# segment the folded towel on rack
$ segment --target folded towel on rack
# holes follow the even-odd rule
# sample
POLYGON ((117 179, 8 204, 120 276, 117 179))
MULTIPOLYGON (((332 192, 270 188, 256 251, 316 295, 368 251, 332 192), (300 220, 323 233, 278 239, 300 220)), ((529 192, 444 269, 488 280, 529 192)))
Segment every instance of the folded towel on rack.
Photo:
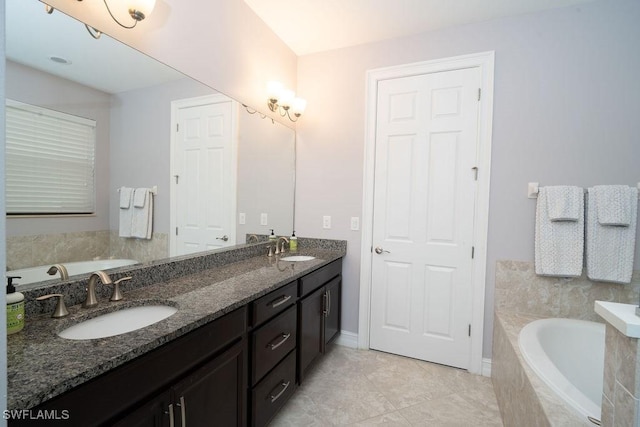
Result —
POLYGON ((577 221, 584 214, 584 193, 582 188, 574 186, 549 186, 545 188, 548 216, 551 221, 577 221))
POLYGON ((131 227, 132 223, 133 209, 131 205, 133 193, 133 189, 128 187, 122 187, 118 190, 120 191, 119 199, 119 237, 131 237, 131 227))
POLYGON ((539 190, 536 208, 535 239, 535 270, 537 275, 569 277, 581 276, 583 264, 584 232, 584 195, 575 201, 578 215, 576 220, 552 221, 549 216, 549 206, 558 202, 556 198, 563 198, 568 195, 583 194, 583 190, 577 186, 569 190, 553 191, 547 194, 550 187, 544 187, 539 190))
POLYGON ((145 206, 147 195, 150 191, 148 188, 137 188, 134 190, 133 205, 135 207, 141 208, 145 206))
POLYGON ((133 188, 127 187, 121 187, 119 190, 119 207, 122 209, 128 209, 130 206, 133 192, 133 188))
POLYGON ((153 211, 153 197, 149 188, 136 188, 134 192, 134 204, 131 229, 131 237, 134 237, 144 239, 152 239, 153 211), (142 200, 142 206, 140 206, 142 200))
POLYGON ((587 241, 586 254, 587 276, 591 280, 621 283, 630 283, 633 271, 633 265, 635 249, 638 188, 626 187, 621 197, 625 197, 629 208, 629 226, 619 226, 618 222, 621 218, 613 218, 605 216, 605 221, 613 221, 615 225, 602 224, 600 220, 600 204, 613 200, 620 194, 619 186, 598 186, 588 189, 586 237, 587 241), (600 193, 610 191, 615 194, 609 197, 600 197, 600 193))
MULTIPOLYGON (((623 185, 611 185, 609 186, 593 186, 591 194, 596 198, 597 214, 598 222, 602 225, 625 226, 629 226, 631 221, 631 204, 636 204, 635 200, 630 200, 629 194, 630 187, 623 185)), ((636 189, 631 188, 632 191, 636 189)))

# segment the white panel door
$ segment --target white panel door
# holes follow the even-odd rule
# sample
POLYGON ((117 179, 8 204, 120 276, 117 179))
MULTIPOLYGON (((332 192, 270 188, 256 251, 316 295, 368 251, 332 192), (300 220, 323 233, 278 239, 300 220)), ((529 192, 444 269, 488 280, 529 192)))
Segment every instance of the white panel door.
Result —
POLYGON ((381 81, 378 86, 375 175, 370 337, 370 348, 467 369, 470 362, 470 338, 472 282, 472 242, 476 185, 475 172, 478 131, 478 91, 481 75, 478 69, 471 68, 381 81))
POLYGON ((174 152, 174 171, 176 225, 175 248, 172 255, 180 255, 214 249, 235 244, 234 220, 235 216, 235 169, 233 165, 233 146, 235 137, 232 127, 232 100, 222 102, 182 107, 177 110, 177 125, 174 152))

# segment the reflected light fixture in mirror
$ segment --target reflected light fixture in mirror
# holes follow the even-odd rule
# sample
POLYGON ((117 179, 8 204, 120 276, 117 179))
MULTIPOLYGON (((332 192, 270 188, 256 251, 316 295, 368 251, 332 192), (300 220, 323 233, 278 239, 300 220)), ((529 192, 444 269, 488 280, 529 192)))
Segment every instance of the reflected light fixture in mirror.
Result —
POLYGON ((306 100, 295 96, 295 92, 284 87, 282 83, 275 81, 271 81, 267 83, 268 105, 270 111, 277 112, 283 117, 287 116, 292 122, 296 122, 303 113, 306 107, 306 100))
MULTIPOLYGON (((103 0, 106 8, 113 21, 117 23, 120 26, 127 29, 131 29, 135 27, 139 21, 143 20, 150 15, 154 8, 156 0, 128 0, 126 4, 128 7, 128 12, 133 20, 133 23, 128 25, 120 22, 112 12, 107 0, 103 0)), ((103 32, 86 24, 85 25, 88 31, 91 36, 96 39, 99 39, 103 32)), ((45 4, 45 9, 48 14, 51 14, 55 9, 49 5, 45 4)), ((84 0, 76 0, 79 2, 84 0)))

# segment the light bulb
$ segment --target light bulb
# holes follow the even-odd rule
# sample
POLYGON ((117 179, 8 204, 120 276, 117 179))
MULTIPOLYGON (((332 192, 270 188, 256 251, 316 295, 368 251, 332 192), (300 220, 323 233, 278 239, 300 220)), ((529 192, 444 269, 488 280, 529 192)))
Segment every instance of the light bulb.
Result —
POLYGON ((291 110, 293 114, 299 116, 303 114, 306 107, 307 102, 305 99, 299 98, 295 98, 292 102, 291 106, 291 110))
POLYGON ((285 89, 281 91, 279 102, 279 103, 283 108, 286 107, 290 107, 295 97, 295 92, 291 90, 285 89))
POLYGON ((156 0, 129 0, 129 12, 133 19, 140 21, 144 19, 149 16, 152 12, 155 6, 156 0))
POLYGON ((275 81, 269 81, 267 84, 267 91, 268 99, 272 99, 279 100, 281 92, 282 92, 283 88, 284 88, 282 83, 275 81))

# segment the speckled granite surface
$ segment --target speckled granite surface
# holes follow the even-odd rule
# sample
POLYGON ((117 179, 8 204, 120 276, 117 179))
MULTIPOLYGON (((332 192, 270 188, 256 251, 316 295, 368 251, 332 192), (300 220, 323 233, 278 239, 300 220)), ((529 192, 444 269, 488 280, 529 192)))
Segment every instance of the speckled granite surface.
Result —
MULTIPOLYGON (((315 244, 302 245, 296 254, 316 256, 314 260, 293 263, 267 257, 262 244, 249 247, 240 247, 241 251, 254 251, 253 256, 226 251, 214 260, 205 260, 207 256, 185 257, 155 266, 147 266, 136 276, 138 269, 128 270, 134 278, 128 288, 122 287, 126 300, 115 303, 108 301, 110 287, 98 285, 99 305, 91 309, 83 309, 78 305, 69 308, 70 316, 62 319, 50 319, 49 313, 29 316, 23 331, 7 338, 8 409, 28 409, 187 333, 263 295, 345 255, 347 242, 329 242, 325 245, 315 244), (92 340, 76 341, 59 338, 56 333, 77 322, 126 306, 157 304, 158 302, 178 307, 178 312, 172 316, 146 328, 118 336, 92 340), (148 284, 135 288, 137 280, 148 284)), ((52 288, 39 289, 37 295, 60 290, 67 295, 64 285, 57 285, 52 288)), ((114 279, 124 275, 112 274, 114 279)))

